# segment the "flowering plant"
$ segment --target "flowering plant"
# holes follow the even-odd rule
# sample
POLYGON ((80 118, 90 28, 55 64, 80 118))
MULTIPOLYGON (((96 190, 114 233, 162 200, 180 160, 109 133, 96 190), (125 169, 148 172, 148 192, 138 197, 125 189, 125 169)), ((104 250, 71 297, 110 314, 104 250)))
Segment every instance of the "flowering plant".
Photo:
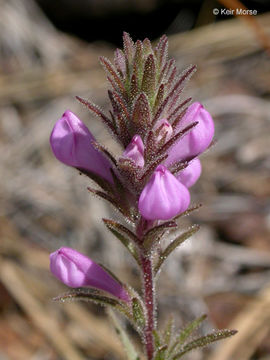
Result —
MULTIPOLYGON (((201 171, 199 156, 211 145, 214 133, 214 125, 211 115, 199 102, 191 103, 191 98, 182 100, 182 93, 184 86, 196 69, 191 65, 178 76, 174 59, 167 59, 168 43, 166 36, 162 37, 154 50, 148 39, 134 43, 128 34, 123 33, 124 50, 115 50, 114 65, 108 59, 101 57, 101 63, 106 70, 111 87, 108 93, 112 108, 108 117, 95 104, 79 97, 77 99, 102 120, 116 141, 120 143, 123 149, 122 155, 118 158, 113 155, 102 145, 97 142, 84 123, 70 111, 66 111, 54 126, 50 140, 52 150, 57 159, 66 164, 75 168, 95 182, 100 188, 87 188, 90 192, 111 203, 122 215, 123 223, 108 219, 103 219, 104 224, 119 241, 124 245, 136 262, 142 274, 142 289, 138 292, 128 285, 124 284, 107 270, 84 255, 71 248, 62 248, 50 255, 52 273, 62 282, 76 290, 57 299, 75 298, 97 302, 117 310, 126 316, 140 336, 144 345, 145 353, 148 360, 176 360, 193 349, 233 335, 236 331, 230 330, 217 331, 189 342, 188 338, 204 319, 205 315, 194 321, 181 331, 175 331, 171 320, 165 330, 159 331, 157 325, 157 306, 155 289, 157 276, 165 260, 184 241, 198 231, 199 227, 194 226, 187 230, 178 232, 178 218, 191 212, 200 206, 190 207, 190 194, 189 189, 199 178, 201 171), (174 238, 168 246, 163 246, 166 235, 174 230, 174 238)), ((110 313, 130 360, 141 359, 142 355, 138 354, 121 328, 114 314, 110 313)))

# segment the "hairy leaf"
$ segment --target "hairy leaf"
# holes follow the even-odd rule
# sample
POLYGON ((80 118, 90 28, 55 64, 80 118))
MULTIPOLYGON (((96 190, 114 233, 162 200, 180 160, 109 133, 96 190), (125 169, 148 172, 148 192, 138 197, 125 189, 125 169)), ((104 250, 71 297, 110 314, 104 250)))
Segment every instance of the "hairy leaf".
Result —
POLYGON ((150 249, 153 243, 154 242, 158 242, 167 229, 175 228, 178 225, 173 221, 168 221, 164 223, 153 228, 152 228, 144 235, 143 242, 145 249, 150 249))
POLYGON ((115 307, 121 303, 117 300, 113 298, 107 297, 99 294, 88 289, 77 289, 75 290, 74 290, 58 296, 53 299, 55 301, 65 302, 66 301, 79 301, 94 302, 94 303, 106 306, 108 305, 114 307, 115 307))
POLYGON ((117 133, 110 119, 105 115, 103 113, 98 106, 89 101, 82 98, 78 96, 76 96, 76 99, 84 105, 91 111, 96 115, 101 118, 104 123, 113 133, 113 134, 117 136, 117 133))
POLYGON ((139 128, 142 129, 146 129, 150 122, 151 116, 151 112, 149 102, 147 98, 146 94, 142 93, 136 98, 134 108, 132 114, 132 120, 135 125, 139 128))
POLYGON ((126 55, 129 62, 131 62, 133 58, 134 52, 134 43, 132 39, 128 33, 126 32, 124 32, 123 35, 123 41, 124 51, 126 55))
POLYGON ((133 345, 128 337, 126 332, 122 327, 119 322, 114 313, 112 310, 108 309, 108 313, 110 318, 112 321, 115 331, 121 342, 122 343, 127 355, 128 359, 129 360, 140 360, 140 357, 135 349, 134 345, 133 345))
POLYGON ((131 231, 121 224, 118 223, 112 220, 107 219, 103 219, 103 221, 106 226, 118 240, 122 241, 121 242, 127 249, 133 257, 138 264, 140 264, 140 261, 136 246, 133 244, 139 241, 136 237, 131 231))
POLYGON ((152 102, 153 96, 155 92, 155 86, 156 80, 155 82, 156 74, 156 67, 154 58, 153 54, 150 54, 146 60, 144 68, 144 72, 143 74, 141 90, 148 96, 150 103, 152 102))
POLYGON ((165 357, 168 346, 169 345, 163 344, 165 345, 160 346, 157 350, 154 357, 154 360, 163 360, 167 359, 165 357))
POLYGON ((169 354, 172 354, 179 351, 181 346, 182 346, 191 334, 199 327, 202 322, 206 319, 207 315, 202 315, 202 316, 194 320, 187 325, 179 334, 169 350, 169 354))
POLYGON ((176 360, 180 358, 185 354, 190 351, 197 348, 206 346, 212 343, 232 336, 236 334, 238 332, 235 330, 219 330, 221 331, 216 331, 211 334, 206 335, 196 339, 185 345, 183 347, 181 351, 173 357, 173 360, 176 360))
POLYGON ((133 298, 132 301, 132 306, 133 318, 136 324, 141 328, 145 325, 145 312, 142 304, 137 298, 133 298))
POLYGON ((191 228, 179 236, 174 239, 167 247, 162 253, 159 258, 157 265, 155 267, 155 273, 157 273, 164 262, 173 251, 186 240, 194 234, 199 230, 199 225, 193 225, 191 228))

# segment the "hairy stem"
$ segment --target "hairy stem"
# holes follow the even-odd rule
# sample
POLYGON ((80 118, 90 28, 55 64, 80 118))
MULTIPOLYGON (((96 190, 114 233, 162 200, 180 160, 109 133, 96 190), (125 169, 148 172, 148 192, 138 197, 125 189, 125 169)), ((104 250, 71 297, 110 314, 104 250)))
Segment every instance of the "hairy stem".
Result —
POLYGON ((148 360, 152 360, 154 352, 154 346, 153 331, 155 328, 155 310, 154 287, 153 276, 152 265, 152 261, 150 257, 146 255, 141 255, 141 261, 143 276, 144 297, 147 314, 147 320, 146 325, 144 331, 145 343, 147 355, 148 360))
MULTIPOLYGON (((142 275, 142 284, 144 296, 144 300, 147 314, 147 319, 146 324, 144 330, 144 338, 146 351, 148 360, 152 360, 154 353, 154 344, 153 331, 156 325, 155 322, 155 293, 154 288, 153 267, 151 254, 148 253, 142 245, 140 249, 140 255, 142 275)), ((142 240, 144 233, 147 229, 147 221, 141 219, 137 227, 137 236, 142 240)))

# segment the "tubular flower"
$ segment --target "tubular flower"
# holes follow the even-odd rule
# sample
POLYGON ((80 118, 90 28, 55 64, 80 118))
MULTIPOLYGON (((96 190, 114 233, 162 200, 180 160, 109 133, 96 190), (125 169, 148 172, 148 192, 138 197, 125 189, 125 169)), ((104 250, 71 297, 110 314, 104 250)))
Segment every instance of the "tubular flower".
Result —
POLYGON ((158 131, 157 140, 158 141, 160 141, 165 135, 165 141, 168 141, 171 137, 173 133, 173 130, 171 124, 166 120, 168 119, 162 118, 164 119, 160 119, 156 124, 155 123, 154 130, 158 131))
POLYGON ((107 292, 124 301, 128 301, 129 297, 123 286, 112 277, 100 266, 86 256, 71 248, 63 247, 50 254, 50 269, 53 275, 66 285, 75 288, 87 286, 96 288, 107 292))
POLYGON ((128 158, 134 161, 135 164, 139 167, 144 167, 144 145, 142 140, 140 136, 138 135, 134 135, 130 143, 125 150, 123 154, 123 155, 124 158, 128 158))
POLYGON ((179 172, 180 173, 176 176, 179 181, 188 188, 194 185, 200 176, 201 174, 201 163, 199 159, 197 158, 193 160, 192 160, 187 167, 179 172))
POLYGON ((193 158, 197 156, 207 149, 211 142, 213 138, 214 134, 214 123, 212 118, 208 111, 205 110, 203 106, 199 103, 195 102, 187 109, 186 113, 176 128, 177 133, 182 130, 189 125, 195 122, 199 123, 173 146, 171 148, 168 154, 168 158, 164 162, 167 166, 181 160, 187 160, 193 158))
POLYGON ((113 179, 110 170, 110 165, 107 159, 96 149, 92 143, 95 139, 83 122, 73 113, 71 111, 67 110, 63 115, 56 123, 51 133, 50 142, 52 150, 56 158, 66 165, 92 172, 113 183, 113 179))
POLYGON ((141 214, 146 220, 168 220, 180 213, 185 211, 188 207, 190 202, 190 195, 188 189, 171 174, 164 165, 159 165, 154 172, 152 176, 140 195, 138 207, 141 214))

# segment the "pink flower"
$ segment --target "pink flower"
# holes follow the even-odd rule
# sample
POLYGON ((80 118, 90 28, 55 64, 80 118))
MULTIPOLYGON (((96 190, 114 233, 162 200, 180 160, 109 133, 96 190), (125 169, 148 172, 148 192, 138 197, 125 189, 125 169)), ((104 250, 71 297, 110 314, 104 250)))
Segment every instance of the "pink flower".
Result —
POLYGON ((159 132, 156 140, 159 141, 165 136, 165 141, 167 142, 171 137, 173 133, 173 130, 171 124, 167 121, 168 120, 164 118, 157 121, 157 122, 154 127, 154 130, 159 130, 159 132))
POLYGON ((142 140, 140 136, 138 135, 134 135, 130 143, 125 150, 123 154, 123 155, 124 158, 128 158, 134 161, 135 164, 139 167, 143 167, 144 165, 144 145, 142 140))
POLYGON ((167 166, 182 160, 187 160, 193 158, 197 156, 207 149, 211 142, 213 138, 214 134, 214 123, 212 118, 210 114, 204 108, 200 103, 196 102, 189 106, 183 118, 180 122, 176 128, 176 133, 182 130, 189 125, 195 122, 199 122, 196 126, 182 138, 169 150, 168 157, 164 163, 167 166))
POLYGON ((192 160, 187 167, 179 172, 176 177, 180 182, 188 188, 194 185, 200 176, 201 174, 201 164, 199 159, 197 158, 193 160, 192 160))
POLYGON ((83 122, 74 114, 70 111, 68 109, 56 123, 51 133, 50 142, 52 150, 56 158, 65 164, 79 169, 88 170, 102 177, 112 183, 114 182, 110 170, 110 165, 108 160, 94 147, 92 143, 95 139, 83 122))
POLYGON ((62 247, 50 255, 50 269, 53 275, 66 285, 75 288, 87 286, 103 290, 120 299, 125 301, 129 301, 129 296, 123 286, 107 273, 104 269, 89 258, 74 249, 66 247, 62 247))
POLYGON ((159 165, 156 169, 140 195, 138 207, 141 214, 146 220, 168 220, 180 213, 185 211, 188 207, 190 202, 190 195, 188 189, 171 174, 164 165, 159 165))

